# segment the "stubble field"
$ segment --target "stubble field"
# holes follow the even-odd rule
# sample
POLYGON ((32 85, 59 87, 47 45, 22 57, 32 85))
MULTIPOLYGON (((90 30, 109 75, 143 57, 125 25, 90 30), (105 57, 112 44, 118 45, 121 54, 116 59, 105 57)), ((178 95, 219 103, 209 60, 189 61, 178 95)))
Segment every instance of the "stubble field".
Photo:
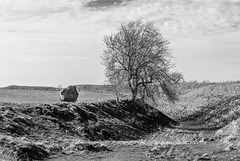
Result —
MULTIPOLYGON (((31 90, 12 90, 0 89, 0 102, 22 103, 60 103, 59 91, 51 91, 31 90)), ((99 92, 86 91, 82 92, 79 92, 78 102, 96 102, 101 101, 114 99, 115 98, 114 93, 108 92, 99 92)))

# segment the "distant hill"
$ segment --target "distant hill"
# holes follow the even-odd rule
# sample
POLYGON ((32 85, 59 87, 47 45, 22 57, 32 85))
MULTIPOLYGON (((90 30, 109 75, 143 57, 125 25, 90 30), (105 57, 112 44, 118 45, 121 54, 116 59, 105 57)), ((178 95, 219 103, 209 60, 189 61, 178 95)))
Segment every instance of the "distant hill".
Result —
POLYGON ((83 84, 81 85, 76 85, 76 86, 79 92, 80 91, 86 91, 101 92, 113 92, 114 89, 113 89, 112 85, 95 85, 87 84, 83 84))
MULTIPOLYGON (((79 92, 80 91, 84 91, 101 92, 112 92, 113 90, 112 86, 110 85, 94 85, 88 84, 84 84, 82 85, 76 85, 76 86, 79 92)), ((9 90, 33 90, 50 91, 58 91, 62 89, 62 88, 51 87, 43 86, 23 86, 15 85, 11 85, 9 86, 0 88, 0 89, 9 90)))
POLYGON ((61 89, 59 88, 52 87, 40 86, 23 86, 15 85, 11 85, 9 86, 0 88, 0 89, 9 90, 34 90, 49 91, 58 91, 61 89))
MULTIPOLYGON (((199 90, 203 88, 217 87, 221 87, 225 86, 235 88, 235 87, 240 85, 240 82, 238 81, 234 81, 236 82, 211 82, 213 83, 207 82, 184 82, 177 85, 177 90, 179 94, 185 94, 194 90, 199 90)), ((102 85, 84 84, 80 84, 76 86, 78 90, 78 91, 87 92, 114 92, 114 89, 112 85, 102 85)), ((0 89, 9 90, 31 90, 50 91, 59 91, 63 88, 52 87, 46 86, 25 86, 15 85, 11 85, 9 86, 0 88, 0 89)), ((129 92, 127 88, 127 87, 121 91, 127 93, 129 92)))

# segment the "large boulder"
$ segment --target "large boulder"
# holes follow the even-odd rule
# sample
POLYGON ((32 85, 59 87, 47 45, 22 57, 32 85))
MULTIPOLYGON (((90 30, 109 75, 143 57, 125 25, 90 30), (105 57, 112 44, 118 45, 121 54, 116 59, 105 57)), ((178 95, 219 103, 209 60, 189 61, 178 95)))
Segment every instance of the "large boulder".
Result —
POLYGON ((78 97, 78 93, 76 87, 77 86, 68 86, 68 87, 61 90, 60 93, 60 99, 61 101, 72 102, 76 102, 78 97))

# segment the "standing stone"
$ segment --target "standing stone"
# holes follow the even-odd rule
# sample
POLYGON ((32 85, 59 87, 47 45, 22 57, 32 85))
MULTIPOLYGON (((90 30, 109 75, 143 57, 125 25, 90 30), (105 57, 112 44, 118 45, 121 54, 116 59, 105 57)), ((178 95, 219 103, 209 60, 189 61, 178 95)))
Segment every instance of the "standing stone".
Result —
POLYGON ((76 102, 78 97, 78 93, 76 87, 77 86, 68 86, 68 87, 61 90, 60 93, 60 99, 61 101, 72 102, 76 102))

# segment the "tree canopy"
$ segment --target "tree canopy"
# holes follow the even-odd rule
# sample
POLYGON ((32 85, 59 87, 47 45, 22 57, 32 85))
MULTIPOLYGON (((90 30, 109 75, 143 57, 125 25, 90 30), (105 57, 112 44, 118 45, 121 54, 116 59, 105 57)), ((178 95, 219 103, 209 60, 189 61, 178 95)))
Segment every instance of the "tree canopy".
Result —
POLYGON ((106 48, 102 56, 103 62, 106 68, 105 72, 109 82, 117 86, 118 85, 126 84, 130 90, 132 95, 132 99, 135 100, 138 96, 143 99, 146 97, 153 97, 153 94, 160 93, 160 89, 171 101, 177 100, 177 96, 173 86, 174 79, 173 78, 169 71, 173 66, 171 62, 172 55, 168 46, 169 45, 169 41, 163 38, 158 28, 154 26, 153 22, 147 22, 145 23, 140 20, 122 23, 117 32, 110 35, 104 37, 104 41, 106 48))

